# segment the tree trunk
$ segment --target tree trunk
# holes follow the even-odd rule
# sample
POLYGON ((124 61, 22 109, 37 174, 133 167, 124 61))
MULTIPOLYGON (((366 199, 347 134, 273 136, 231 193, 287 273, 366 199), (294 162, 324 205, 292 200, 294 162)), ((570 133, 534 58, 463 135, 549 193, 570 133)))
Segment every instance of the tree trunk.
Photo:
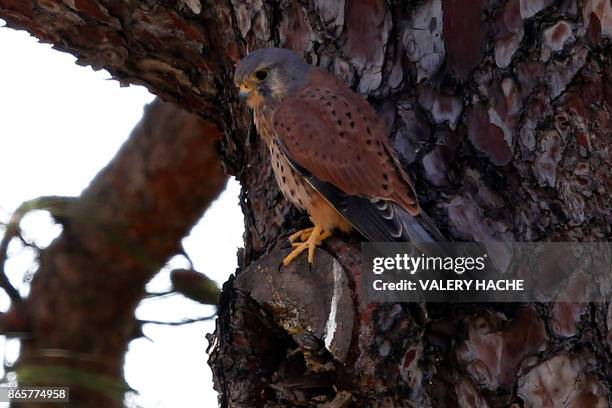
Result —
POLYGON ((378 407, 506 407, 605 407, 612 401, 609 390, 612 373, 612 308, 607 304, 466 304, 459 307, 445 304, 362 304, 359 295, 359 235, 331 238, 310 272, 303 261, 278 271, 281 258, 288 252, 286 236, 308 220, 291 208, 278 191, 269 166, 267 150, 256 135, 245 108, 238 103, 232 81, 233 65, 249 50, 272 45, 294 49, 312 63, 334 72, 372 103, 384 120, 404 166, 414 177, 421 204, 447 236, 460 240, 569 241, 608 240, 611 234, 611 144, 612 69, 611 64, 612 9, 606 0, 501 0, 462 2, 447 0, 377 2, 373 1, 241 1, 221 2, 179 1, 176 5, 92 0, 71 2, 0 0, 0 18, 78 56, 81 62, 105 68, 122 81, 138 83, 217 124, 224 134, 223 159, 243 185, 242 204, 246 222, 245 244, 236 278, 225 283, 210 362, 223 407, 349 406, 378 407))

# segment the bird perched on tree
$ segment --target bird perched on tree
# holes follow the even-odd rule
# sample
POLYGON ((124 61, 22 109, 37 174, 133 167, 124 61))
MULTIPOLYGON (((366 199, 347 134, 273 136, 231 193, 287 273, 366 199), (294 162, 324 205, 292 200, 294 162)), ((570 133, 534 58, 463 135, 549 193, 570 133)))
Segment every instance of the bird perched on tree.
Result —
POLYGON ((340 79, 324 70, 311 66, 290 50, 277 48, 266 48, 253 51, 239 63, 235 72, 235 82, 241 96, 253 111, 256 128, 270 150, 272 168, 283 195, 298 208, 307 212, 314 226, 289 236, 295 249, 282 261, 286 266, 307 248, 309 264, 313 262, 315 249, 336 229, 347 232, 354 228, 370 241, 379 242, 410 241, 416 243, 445 241, 443 237, 419 206, 411 180, 400 164, 386 134, 383 124, 367 101, 354 92, 340 79))

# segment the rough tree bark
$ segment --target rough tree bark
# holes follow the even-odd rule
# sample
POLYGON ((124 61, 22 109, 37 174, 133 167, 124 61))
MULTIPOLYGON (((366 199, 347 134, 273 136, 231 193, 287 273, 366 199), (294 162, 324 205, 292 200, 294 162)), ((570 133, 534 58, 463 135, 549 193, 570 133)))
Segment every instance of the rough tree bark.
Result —
POLYGON ((145 293, 145 285, 170 257, 181 252, 180 242, 224 187, 226 177, 221 167, 216 145, 221 135, 216 126, 171 104, 156 100, 147 107, 143 118, 111 163, 97 175, 79 198, 56 197, 37 201, 36 208, 47 209, 64 226, 61 236, 40 254, 39 267, 32 281, 29 296, 22 301, 15 301, 7 314, 2 316, 3 332, 22 332, 22 347, 16 370, 20 384, 57 385, 70 386, 70 406, 105 407, 122 406, 126 386, 122 379, 124 355, 129 341, 142 335, 140 323, 135 320, 134 310, 145 293))
POLYGON ((316 65, 329 69, 369 99, 384 119, 403 164, 414 175, 422 204, 448 236, 462 240, 544 240, 573 241, 610 239, 612 69, 611 64, 612 8, 607 0, 478 0, 467 3, 451 0, 403 1, 218 1, 140 2, 92 0, 0 0, 0 15, 13 27, 26 29, 38 37, 78 56, 82 63, 106 68, 122 81, 138 83, 217 124, 224 134, 223 155, 228 168, 240 179, 246 224, 245 248, 240 257, 240 271, 225 286, 210 360, 223 407, 347 406, 380 407, 503 407, 608 407, 612 374, 612 307, 607 304, 469 304, 463 305, 359 304, 359 236, 332 238, 310 272, 302 262, 279 271, 287 233, 307 221, 288 206, 278 191, 269 168, 267 151, 256 137, 246 110, 237 102, 231 81, 233 66, 247 50, 273 44, 294 49, 316 65))

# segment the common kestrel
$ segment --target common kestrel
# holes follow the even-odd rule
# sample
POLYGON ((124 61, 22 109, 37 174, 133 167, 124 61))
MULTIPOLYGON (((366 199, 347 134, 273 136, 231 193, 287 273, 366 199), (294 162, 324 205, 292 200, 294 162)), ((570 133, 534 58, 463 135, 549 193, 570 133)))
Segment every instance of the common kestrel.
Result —
POLYGON ((314 226, 291 235, 294 250, 282 261, 286 265, 308 248, 308 262, 313 263, 315 249, 336 229, 347 232, 354 228, 370 241, 379 242, 410 241, 414 243, 441 242, 445 240, 419 206, 411 180, 400 164, 386 134, 383 124, 367 101, 351 90, 343 81, 324 70, 311 66, 290 50, 277 48, 265 48, 252 52, 239 63, 235 72, 235 83, 242 97, 253 111, 256 128, 270 150, 272 168, 283 195, 298 208, 307 212, 314 226))

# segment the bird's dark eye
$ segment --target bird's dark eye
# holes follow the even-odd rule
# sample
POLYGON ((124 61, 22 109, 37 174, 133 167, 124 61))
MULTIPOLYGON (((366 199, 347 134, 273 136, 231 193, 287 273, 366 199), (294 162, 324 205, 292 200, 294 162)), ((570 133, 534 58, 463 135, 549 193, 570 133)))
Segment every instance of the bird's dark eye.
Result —
POLYGON ((255 72, 255 77, 260 81, 262 81, 266 79, 268 75, 267 71, 261 70, 259 70, 255 72))

